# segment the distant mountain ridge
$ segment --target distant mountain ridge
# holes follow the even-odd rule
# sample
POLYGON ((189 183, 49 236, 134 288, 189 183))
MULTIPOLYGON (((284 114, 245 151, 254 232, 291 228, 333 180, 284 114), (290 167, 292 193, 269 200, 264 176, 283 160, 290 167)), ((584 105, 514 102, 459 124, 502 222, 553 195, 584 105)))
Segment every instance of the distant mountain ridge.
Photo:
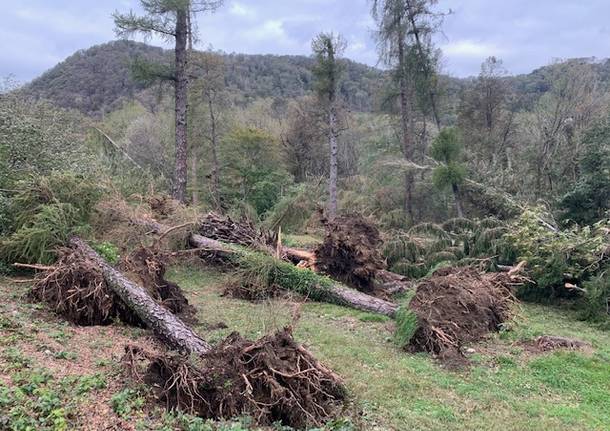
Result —
MULTIPOLYGON (((27 95, 40 99, 46 99, 60 107, 77 110, 90 115, 113 111, 125 100, 130 99, 145 88, 143 84, 135 81, 132 77, 130 65, 134 58, 139 57, 151 61, 171 62, 171 51, 137 42, 118 40, 78 51, 38 77, 22 89, 27 95)), ((225 62, 225 83, 230 90, 239 94, 243 103, 263 97, 276 97, 291 98, 305 95, 313 89, 312 67, 315 61, 311 57, 292 55, 266 55, 222 54, 225 62)), ((341 91, 350 108, 357 111, 370 111, 373 106, 374 95, 384 72, 374 68, 348 60, 341 91)))
MULTIPOLYGON (((130 64, 137 56, 150 61, 171 62, 172 51, 138 42, 123 40, 117 40, 78 51, 35 79, 21 89, 26 95, 41 99, 45 99, 60 107, 78 110, 89 115, 98 115, 116 110, 124 101, 132 99, 145 89, 145 85, 133 79, 130 64)), ((225 65, 225 84, 239 103, 247 103, 256 99, 270 97, 293 98, 309 94, 313 89, 312 69, 315 59, 300 55, 272 55, 222 54, 225 65)), ((346 68, 340 91, 351 111, 368 112, 377 108, 379 96, 388 74, 382 70, 346 59, 346 68)), ((529 107, 550 88, 550 77, 555 64, 534 69, 531 73, 505 77, 516 94, 522 96, 522 107, 529 107)), ((455 106, 460 92, 473 83, 475 78, 458 78, 442 76, 448 106, 455 106)), ((608 86, 610 82, 610 59, 593 61, 594 69, 601 82, 608 86)), ((570 61, 593 62, 588 58, 567 60, 570 61)))

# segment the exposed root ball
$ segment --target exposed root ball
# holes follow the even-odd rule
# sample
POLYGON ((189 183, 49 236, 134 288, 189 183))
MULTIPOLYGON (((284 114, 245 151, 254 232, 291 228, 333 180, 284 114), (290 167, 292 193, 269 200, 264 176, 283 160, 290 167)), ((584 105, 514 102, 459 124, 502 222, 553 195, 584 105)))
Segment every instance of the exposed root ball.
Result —
POLYGON ((386 263, 380 251, 382 243, 378 230, 373 224, 358 214, 338 217, 331 221, 322 219, 326 229, 326 235, 324 241, 316 250, 316 265, 320 271, 357 289, 370 292, 374 289, 373 281, 378 271, 386 268, 386 263))
POLYGON ((98 267, 79 252, 70 249, 60 250, 60 258, 54 267, 40 276, 30 292, 30 296, 36 300, 46 302, 54 312, 79 325, 88 326, 109 324, 118 317, 127 323, 139 326, 143 325, 140 319, 128 309, 107 285, 98 267))
POLYGON ((425 351, 437 355, 440 359, 450 363, 454 361, 458 364, 464 360, 461 350, 463 343, 474 342, 482 339, 490 332, 499 330, 502 323, 511 318, 514 299, 511 286, 518 283, 517 277, 504 273, 491 273, 483 274, 473 268, 446 268, 417 286, 416 293, 408 307, 417 315, 418 327, 410 341, 410 348, 416 351, 425 351))
POLYGON ((173 215, 176 211, 181 205, 180 202, 167 195, 163 194, 157 194, 157 195, 146 196, 146 201, 154 215, 158 218, 164 218, 173 215))
POLYGON ((160 304, 175 314, 184 314, 180 317, 193 317, 196 311, 194 307, 189 304, 180 287, 176 284, 165 279, 166 263, 164 255, 146 247, 140 247, 122 260, 121 265, 121 269, 129 273, 136 275, 142 285, 146 287, 150 295, 160 304))
MULTIPOLYGON (((209 353, 198 359, 175 355, 156 356, 149 355, 150 364, 146 373, 145 380, 157 388, 159 397, 171 409, 179 409, 205 418, 226 419, 242 415, 250 415, 261 425, 272 425, 275 421, 294 428, 319 427, 334 417, 340 409, 345 395, 345 390, 340 378, 322 365, 303 347, 294 341, 291 330, 287 328, 275 334, 264 337, 255 342, 244 339, 238 333, 233 333, 209 353)), ((128 349, 127 355, 133 359, 139 353, 128 349)))
POLYGON ((277 242, 277 237, 269 231, 265 231, 258 229, 248 220, 234 221, 230 217, 221 215, 211 212, 201 219, 199 225, 199 231, 203 236, 220 241, 229 243, 238 244, 257 249, 262 249, 270 247, 274 247, 277 242))
MULTIPOLYGON (((109 324, 118 318, 126 324, 144 327, 144 323, 107 285, 101 272, 96 264, 76 250, 64 249, 59 252, 60 258, 50 270, 40 274, 30 293, 33 299, 47 303, 53 311, 74 323, 83 326, 104 325, 109 324)), ((189 305, 179 286, 164 280, 165 266, 150 250, 142 248, 129 256, 127 263, 131 271, 139 277, 141 282, 151 296, 167 309, 188 319, 194 314, 194 308, 189 305)))

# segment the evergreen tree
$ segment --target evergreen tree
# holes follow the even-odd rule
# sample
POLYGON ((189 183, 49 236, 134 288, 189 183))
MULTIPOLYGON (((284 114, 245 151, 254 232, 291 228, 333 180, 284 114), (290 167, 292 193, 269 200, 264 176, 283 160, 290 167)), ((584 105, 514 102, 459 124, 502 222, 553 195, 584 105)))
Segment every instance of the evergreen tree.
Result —
POLYGON ((440 163, 442 163, 433 170, 433 181, 436 187, 443 190, 450 186, 454 196, 456 207, 458 217, 463 217, 463 211, 460 190, 460 186, 463 182, 466 175, 466 171, 460 160, 462 149, 461 139, 456 128, 445 128, 438 135, 430 148, 430 156, 440 163))
POLYGON ((126 14, 115 12, 113 16, 117 35, 125 37, 136 34, 141 34, 147 37, 156 35, 175 42, 174 52, 175 56, 174 71, 170 78, 174 81, 175 97, 175 166, 173 182, 173 197, 182 202, 186 202, 187 170, 187 154, 188 150, 187 135, 188 78, 187 69, 187 45, 189 40, 193 38, 193 29, 191 16, 206 10, 212 10, 220 6, 223 0, 139 0, 145 14, 139 17, 132 11, 126 14))
POLYGON ((329 33, 321 33, 312 41, 312 49, 317 60, 313 73, 316 81, 315 88, 322 106, 328 119, 328 135, 330 154, 329 189, 329 201, 328 212, 330 218, 334 218, 337 212, 337 187, 338 165, 337 161, 338 151, 337 137, 339 132, 337 125, 337 90, 343 67, 338 61, 337 58, 345 48, 345 42, 340 36, 329 33))

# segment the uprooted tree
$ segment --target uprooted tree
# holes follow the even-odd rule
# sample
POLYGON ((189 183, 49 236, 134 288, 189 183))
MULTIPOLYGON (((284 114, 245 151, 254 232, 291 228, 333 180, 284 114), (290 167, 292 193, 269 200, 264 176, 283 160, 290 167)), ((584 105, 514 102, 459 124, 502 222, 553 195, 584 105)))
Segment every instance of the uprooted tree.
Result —
MULTIPOLYGON (((255 341, 248 341, 235 332, 214 348, 169 310, 151 297, 146 289, 130 280, 110 265, 80 238, 74 236, 69 243, 74 252, 66 254, 67 258, 59 261, 56 267, 39 267, 49 272, 42 280, 47 280, 46 293, 60 285, 61 281, 78 284, 83 296, 106 296, 110 302, 114 294, 120 301, 114 299, 114 305, 121 304, 124 313, 130 312, 176 353, 153 354, 132 346, 127 346, 125 360, 132 371, 145 359, 145 371, 136 375, 144 375, 144 381, 150 383, 168 407, 180 409, 206 418, 227 419, 244 414, 251 415, 260 425, 270 425, 277 422, 298 429, 314 426, 322 426, 340 411, 346 392, 341 379, 313 357, 311 353, 293 339, 291 327, 255 341), (71 279, 57 280, 60 267, 67 267, 71 279), (54 282, 48 282, 50 276, 54 282)), ((64 294, 65 290, 55 289, 56 296, 64 294)), ((141 252, 133 258, 147 259, 141 252)), ((93 310, 97 317, 106 310, 93 310)), ((94 301, 82 305, 101 304, 94 301)))

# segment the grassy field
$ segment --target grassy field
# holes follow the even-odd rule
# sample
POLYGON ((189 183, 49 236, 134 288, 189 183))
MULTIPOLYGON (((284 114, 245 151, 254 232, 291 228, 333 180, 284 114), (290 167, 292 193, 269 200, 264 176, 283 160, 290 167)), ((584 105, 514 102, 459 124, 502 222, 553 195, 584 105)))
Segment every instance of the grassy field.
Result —
MULTIPOLYGON (((302 306, 294 336, 311 349, 321 360, 344 378, 352 399, 344 420, 332 425, 335 430, 363 429, 368 430, 606 430, 610 429, 610 334, 578 320, 570 312, 534 305, 523 305, 512 328, 472 348, 472 368, 460 372, 448 371, 425 354, 412 355, 398 350, 392 343, 392 321, 373 315, 325 304, 308 303, 302 306), (548 334, 575 337, 591 343, 592 348, 582 352, 557 351, 535 356, 521 346, 522 342, 541 334, 548 334)), ((40 305, 27 303, 22 297, 29 284, 0 281, 0 429, 30 430, 101 429, 145 430, 149 429, 228 430, 248 429, 247 418, 232 423, 210 424, 188 416, 168 414, 148 400, 145 389, 129 386, 121 375, 120 357, 127 342, 150 347, 154 342, 145 331, 116 324, 106 327, 80 328, 64 323, 40 305)), ((198 310, 199 324, 196 329, 211 342, 218 341, 234 330, 254 339, 291 322, 297 303, 289 299, 252 303, 220 296, 225 276, 212 270, 176 268, 170 272, 170 278, 180 284, 198 310), (213 329, 222 321, 228 328, 213 329)))

